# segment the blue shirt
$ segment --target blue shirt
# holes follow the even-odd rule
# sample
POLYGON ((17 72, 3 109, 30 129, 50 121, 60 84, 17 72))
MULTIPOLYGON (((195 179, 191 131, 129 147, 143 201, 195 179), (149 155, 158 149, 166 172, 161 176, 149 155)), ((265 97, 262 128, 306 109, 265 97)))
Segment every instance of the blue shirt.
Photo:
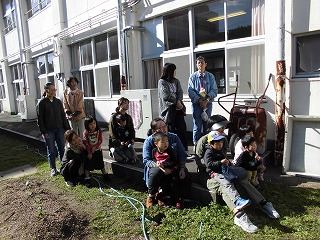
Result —
POLYGON ((194 103, 198 103, 199 99, 201 98, 200 94, 200 90, 201 86, 203 86, 206 92, 207 96, 211 97, 209 102, 212 103, 214 99, 217 95, 218 94, 218 90, 215 79, 214 75, 212 73, 205 71, 204 74, 204 80, 200 81, 200 73, 197 71, 192 74, 189 78, 188 85, 188 94, 193 104, 194 103))

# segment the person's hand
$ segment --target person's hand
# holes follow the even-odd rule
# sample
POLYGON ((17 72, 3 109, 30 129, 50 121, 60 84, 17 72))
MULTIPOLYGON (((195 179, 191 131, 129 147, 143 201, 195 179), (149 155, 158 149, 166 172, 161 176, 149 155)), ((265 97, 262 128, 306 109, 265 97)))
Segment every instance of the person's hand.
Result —
POLYGON ((223 159, 222 161, 221 159, 221 164, 223 165, 227 165, 226 166, 229 164, 229 160, 227 159, 223 159))
POLYGON ((44 136, 45 139, 49 139, 50 138, 48 133, 45 133, 44 136))
POLYGON ((180 100, 177 100, 176 107, 177 110, 181 110, 183 107, 183 106, 180 100))
POLYGON ((96 147, 94 147, 96 146, 92 147, 92 153, 96 151, 96 147))
POLYGON ((161 168, 159 169, 163 170, 165 175, 170 175, 172 173, 171 169, 165 168, 161 169, 161 168))
POLYGON ((262 160, 261 159, 261 158, 258 154, 256 157, 257 162, 258 161, 262 160))
POLYGON ((88 159, 91 160, 92 158, 92 153, 88 153, 88 159))
POLYGON ((125 142, 123 142, 119 143, 123 146, 125 146, 125 142))
POLYGON ((179 175, 180 179, 184 179, 186 175, 185 170, 184 168, 181 168, 179 172, 179 175))
POLYGON ((204 100, 199 99, 199 103, 201 107, 202 108, 204 109, 204 107, 205 109, 208 103, 208 101, 206 100, 202 101, 204 100))

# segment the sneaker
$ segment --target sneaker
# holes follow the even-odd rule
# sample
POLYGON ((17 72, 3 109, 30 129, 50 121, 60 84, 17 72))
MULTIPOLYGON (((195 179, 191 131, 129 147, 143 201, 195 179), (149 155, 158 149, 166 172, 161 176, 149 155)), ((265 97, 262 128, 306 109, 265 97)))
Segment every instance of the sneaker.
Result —
POLYGON ((69 181, 67 181, 65 182, 68 187, 74 187, 75 186, 73 182, 69 181))
POLYGON ((246 213, 242 213, 242 215, 238 217, 239 216, 235 216, 234 219, 234 223, 245 231, 249 233, 254 233, 258 232, 258 227, 253 224, 249 219, 246 213))
POLYGON ((103 177, 102 177, 104 181, 111 181, 111 179, 110 179, 108 174, 103 174, 103 177))
POLYGON ((195 155, 190 154, 187 150, 186 152, 188 161, 189 160, 196 158, 195 157, 195 155))
POLYGON ((59 172, 57 169, 51 169, 51 174, 50 172, 51 177, 56 176, 60 173, 59 172))
POLYGON ((165 204, 162 191, 161 192, 157 192, 155 196, 155 200, 157 201, 159 206, 164 206, 165 204))
POLYGON ((236 209, 239 210, 241 210, 250 205, 250 200, 241 198, 240 196, 236 201, 235 206, 236 204, 236 209))
POLYGON ((264 212, 269 217, 273 219, 277 219, 281 217, 280 216, 279 213, 275 210, 271 202, 268 202, 265 204, 260 208, 262 212, 264 212))
POLYGON ((89 178, 90 179, 85 179, 85 186, 89 188, 91 188, 91 179, 89 178))
POLYGON ((146 207, 148 208, 153 206, 155 201, 155 197, 153 196, 148 196, 146 202, 146 207))

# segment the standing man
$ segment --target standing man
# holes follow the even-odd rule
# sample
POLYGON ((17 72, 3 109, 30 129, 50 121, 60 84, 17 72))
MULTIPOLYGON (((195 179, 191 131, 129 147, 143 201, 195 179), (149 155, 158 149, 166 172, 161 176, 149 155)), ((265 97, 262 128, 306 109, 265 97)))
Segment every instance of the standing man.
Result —
POLYGON ((38 122, 39 129, 44 138, 47 150, 48 159, 51 170, 51 176, 56 176, 59 172, 56 167, 56 150, 57 150, 59 158, 61 165, 64 152, 65 144, 64 135, 65 131, 70 129, 70 127, 65 114, 62 102, 56 96, 56 89, 54 84, 50 82, 45 84, 44 89, 43 97, 40 101, 37 106, 38 122))
POLYGON ((206 133, 207 126, 207 119, 211 116, 212 110, 212 103, 219 92, 216 83, 215 78, 213 74, 206 71, 207 62, 205 58, 200 56, 196 59, 196 64, 198 71, 194 72, 190 77, 188 83, 188 94, 190 98, 192 103, 193 123, 193 142, 195 146, 197 142, 203 135, 207 134, 206 133))

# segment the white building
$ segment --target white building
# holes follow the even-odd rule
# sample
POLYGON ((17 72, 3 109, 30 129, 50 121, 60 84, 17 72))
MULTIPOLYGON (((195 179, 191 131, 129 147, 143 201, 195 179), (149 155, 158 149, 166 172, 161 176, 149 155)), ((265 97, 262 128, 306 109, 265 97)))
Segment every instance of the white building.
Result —
MULTIPOLYGON (((284 152, 280 149, 280 155, 284 154, 283 164, 285 172, 298 172, 320 176, 320 108, 316 107, 320 89, 319 83, 320 55, 320 18, 318 12, 320 0, 216 0, 212 1, 188 0, 67 0, 1 0, 0 12, 4 16, 0 22, 1 33, 0 42, 0 110, 12 114, 21 114, 22 118, 29 119, 36 118, 35 105, 41 97, 44 84, 49 81, 56 83, 58 97, 62 97, 66 79, 72 75, 78 77, 85 95, 87 112, 95 112, 98 121, 107 122, 115 108, 120 95, 120 76, 124 76, 132 98, 137 98, 148 103, 154 92, 147 96, 141 89, 156 88, 162 65, 167 62, 174 62, 177 67, 177 77, 181 82, 185 94, 184 101, 187 107, 187 119, 188 131, 192 129, 191 105, 187 93, 188 76, 195 71, 195 60, 200 54, 208 59, 208 70, 214 74, 219 88, 219 97, 235 91, 236 76, 240 79, 237 99, 240 104, 247 104, 258 98, 263 92, 267 84, 269 73, 273 76, 261 106, 267 110, 267 132, 268 148, 273 150, 279 136, 277 124, 279 119, 285 123, 286 129, 284 152), (276 80, 284 76, 277 75, 277 60, 285 61, 287 72, 283 92, 276 92, 276 80), (283 109, 284 116, 276 112, 283 109)), ((145 129, 156 113, 144 113, 140 116, 145 129)), ((233 96, 223 99, 222 105, 227 109, 231 109, 233 105, 233 96)), ((215 102, 213 111, 229 118, 229 114, 215 102)), ((142 104, 142 111, 147 111, 146 106, 142 104)))

